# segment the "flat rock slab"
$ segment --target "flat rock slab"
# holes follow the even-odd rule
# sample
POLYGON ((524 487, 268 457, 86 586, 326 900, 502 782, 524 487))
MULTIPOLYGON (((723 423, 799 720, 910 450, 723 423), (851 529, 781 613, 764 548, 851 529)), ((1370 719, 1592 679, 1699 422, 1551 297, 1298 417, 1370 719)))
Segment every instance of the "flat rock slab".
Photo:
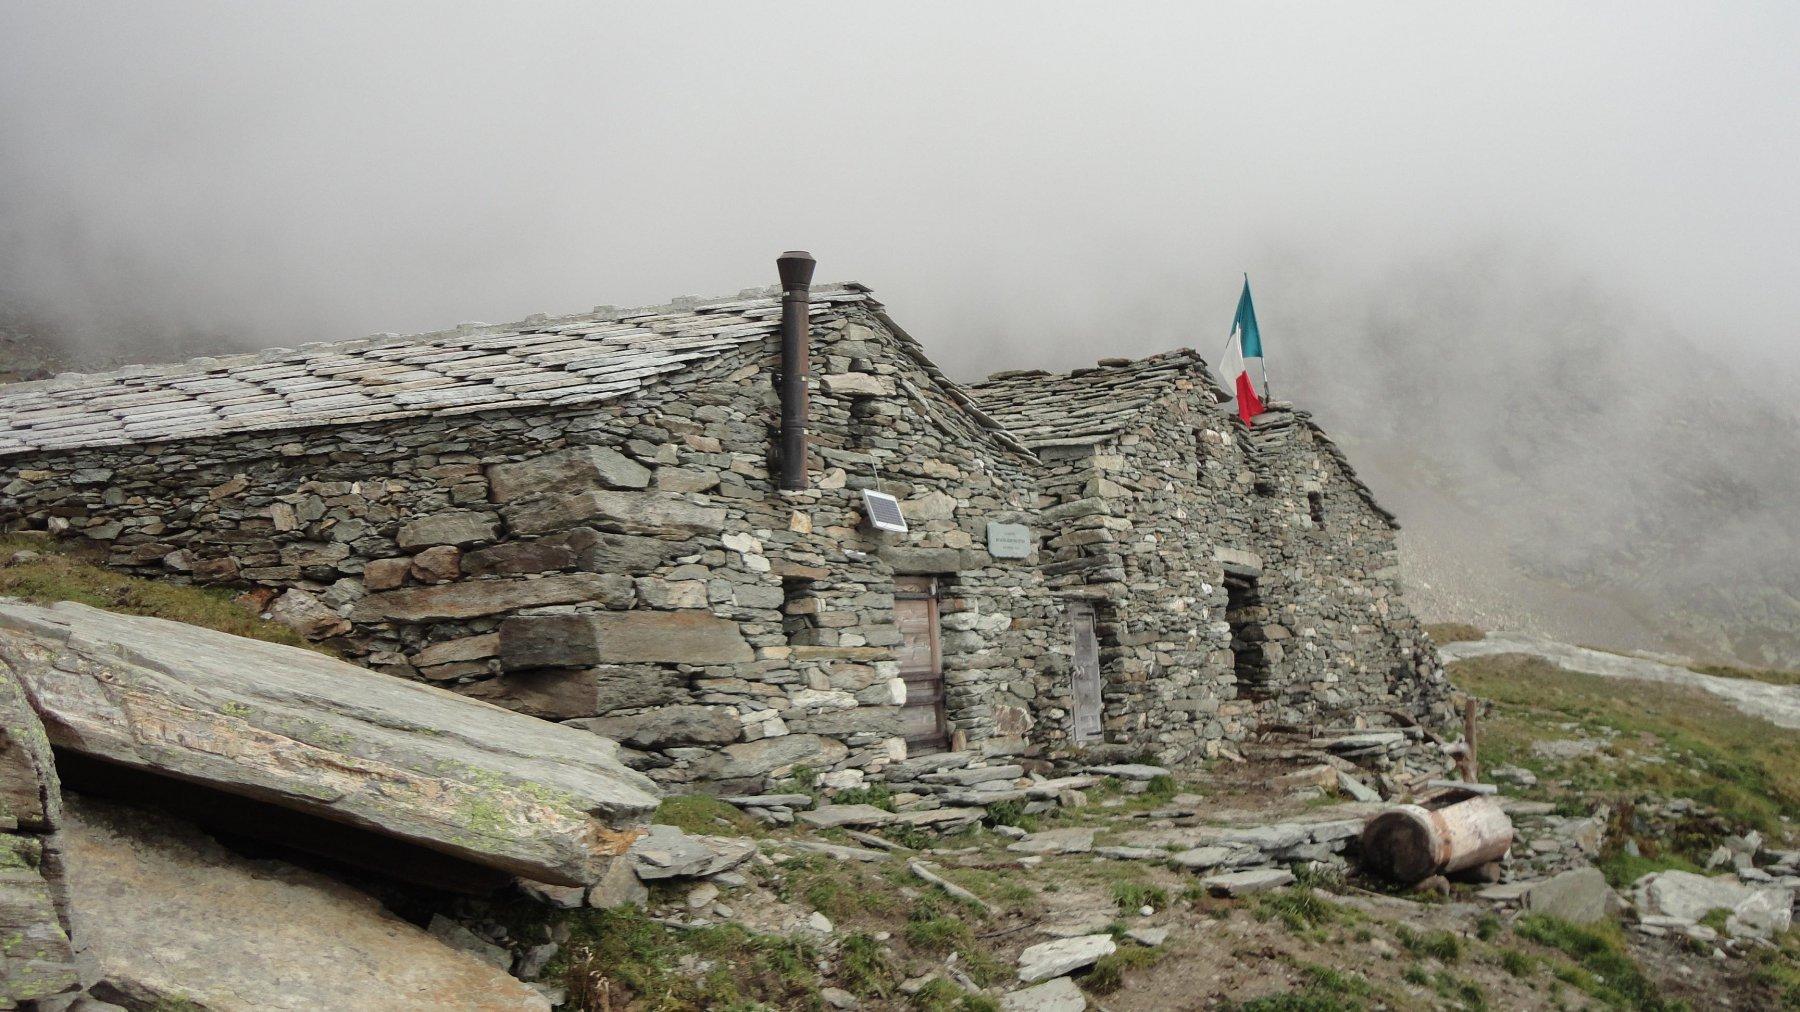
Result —
POLYGON ((682 877, 709 877, 735 868, 749 860, 756 851, 756 844, 748 839, 688 834, 675 826, 653 825, 630 848, 629 855, 638 878, 646 881, 682 877))
POLYGON ((1019 956, 1018 979, 1023 983, 1031 984, 1061 976, 1086 967, 1117 950, 1117 944, 1109 934, 1091 934, 1040 943, 1026 948, 1019 956))
POLYGON ((172 777, 411 841, 460 858, 551 884, 584 885, 598 881, 613 856, 625 852, 658 802, 653 783, 618 760, 618 746, 606 739, 300 649, 237 637, 172 621, 116 614, 68 602, 43 607, 0 598, 0 664, 16 675, 53 744, 84 755, 172 777))
POLYGON ((820 854, 838 860, 847 860, 863 862, 877 862, 889 859, 891 855, 888 851, 827 843, 821 841, 799 840, 784 841, 784 846, 789 849, 803 852, 820 854))
POLYGON ((1000 1000, 1001 1012, 1084 1012, 1088 1003, 1085 995, 1069 977, 1059 977, 1040 984, 1006 994, 1000 1000))
POLYGON ((1232 848, 1219 846, 1201 846, 1168 856, 1170 861, 1174 865, 1192 870, 1205 870, 1229 863, 1239 852, 1232 848))
POLYGON ((893 824, 941 830, 957 828, 978 822, 987 814, 984 807, 955 807, 915 811, 896 814, 893 824))
POLYGON ((782 807, 796 809, 805 809, 813 807, 815 800, 810 794, 773 794, 771 795, 752 795, 728 797, 721 799, 737 807, 752 807, 769 808, 782 807))
POLYGON ((1128 929, 1125 936, 1142 945, 1149 947, 1159 947, 1167 941, 1172 929, 1168 927, 1156 926, 1146 926, 1128 929))
POLYGON ((867 804, 825 805, 813 810, 800 813, 798 818, 805 823, 816 828, 835 828, 849 826, 877 826, 889 824, 896 820, 896 814, 867 804))
POLYGON ((214 1009, 376 1009, 549 1010, 549 1003, 529 986, 384 911, 373 898, 320 875, 277 862, 253 861, 233 854, 190 826, 146 812, 72 797, 66 808, 66 847, 75 934, 92 964, 95 997, 132 1008, 191 1007, 214 1009))
POLYGON ((1295 876, 1285 869, 1253 869, 1244 871, 1230 872, 1207 877, 1200 883, 1215 896, 1237 897, 1271 890, 1289 885, 1296 881, 1295 876))
POLYGON ((1115 764, 1087 768, 1086 772, 1102 776, 1109 776, 1127 780, 1148 781, 1158 776, 1171 776, 1171 771, 1165 768, 1144 764, 1115 764))
POLYGON ((1068 828, 1047 830, 1031 834, 1007 847, 1008 852, 1027 854, 1053 854, 1086 853, 1092 851, 1095 830, 1091 828, 1068 828))
POLYGON ((966 767, 961 769, 923 774, 918 779, 929 783, 952 784, 967 786, 997 781, 1013 781, 1024 775, 1023 767, 1015 765, 1005 765, 990 767, 966 767))

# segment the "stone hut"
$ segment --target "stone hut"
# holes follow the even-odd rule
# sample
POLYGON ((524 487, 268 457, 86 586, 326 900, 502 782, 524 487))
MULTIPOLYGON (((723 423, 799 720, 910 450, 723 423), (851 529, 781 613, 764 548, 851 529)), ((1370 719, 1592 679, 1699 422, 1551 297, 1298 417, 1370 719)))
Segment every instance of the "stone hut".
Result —
POLYGON ((1442 696, 1442 672, 1421 627, 1400 599, 1394 517, 1380 507, 1336 447, 1305 413, 1278 402, 1247 426, 1221 405, 1229 398, 1192 350, 1181 350, 1140 360, 1110 359, 1060 375, 1035 370, 998 373, 971 389, 990 414, 1034 450, 1039 459, 1041 574, 1078 629, 1093 628, 1092 658, 1075 658, 1075 718, 1044 727, 1046 739, 1066 732, 1078 746, 1102 740, 1149 744, 1159 749, 1216 752, 1220 742, 1242 738, 1250 726, 1352 723, 1360 714, 1386 709, 1421 714, 1442 696))
POLYGON ((108 565, 145 576, 241 589, 274 616, 363 665, 616 738, 627 761, 663 785, 755 790, 806 766, 830 786, 853 787, 910 755, 960 749, 985 757, 1039 756, 1100 742, 1177 761, 1247 734, 1255 722, 1412 703, 1437 677, 1393 588, 1392 527, 1314 426, 1292 411, 1246 432, 1221 413, 1203 365, 1188 352, 1060 376, 1000 377, 972 392, 947 378, 863 285, 819 286, 793 304, 810 329, 804 488, 781 488, 783 295, 769 288, 672 304, 303 347, 0 386, 0 526, 76 538, 108 565), (908 531, 883 533, 866 522, 864 489, 897 496, 908 531), (1047 406, 1027 389, 1053 382, 1069 403, 1047 406), (1233 597, 1230 573, 1250 581, 1250 596, 1233 597))

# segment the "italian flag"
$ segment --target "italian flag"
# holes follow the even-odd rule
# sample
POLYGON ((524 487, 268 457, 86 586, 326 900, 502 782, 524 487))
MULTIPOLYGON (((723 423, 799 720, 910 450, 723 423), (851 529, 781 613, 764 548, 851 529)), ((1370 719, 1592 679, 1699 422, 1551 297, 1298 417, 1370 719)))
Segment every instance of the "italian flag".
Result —
POLYGON ((1250 378, 1250 370, 1253 364, 1266 383, 1259 329, 1255 317, 1250 288, 1246 276, 1221 369, 1226 386, 1236 398, 1239 416, 1247 425, 1253 424, 1252 419, 1264 410, 1264 405, 1250 378))

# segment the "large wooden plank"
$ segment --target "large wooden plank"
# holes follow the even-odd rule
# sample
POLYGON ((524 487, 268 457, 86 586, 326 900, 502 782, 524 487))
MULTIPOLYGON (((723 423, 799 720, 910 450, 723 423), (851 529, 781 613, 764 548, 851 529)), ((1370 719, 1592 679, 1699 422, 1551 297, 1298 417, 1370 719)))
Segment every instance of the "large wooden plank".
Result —
POLYGON ((626 850, 657 803, 652 783, 619 762, 615 743, 590 733, 539 720, 440 689, 377 673, 308 650, 255 641, 164 620, 115 614, 68 602, 42 607, 0 598, 0 666, 15 674, 54 745, 93 757, 189 781, 397 837, 483 865, 563 885, 597 882, 612 857, 626 850))

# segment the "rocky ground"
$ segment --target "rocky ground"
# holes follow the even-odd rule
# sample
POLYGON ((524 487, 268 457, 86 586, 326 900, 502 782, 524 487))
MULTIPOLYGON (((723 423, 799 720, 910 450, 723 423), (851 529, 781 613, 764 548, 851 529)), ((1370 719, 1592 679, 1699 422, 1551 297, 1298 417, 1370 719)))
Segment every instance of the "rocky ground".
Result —
POLYGON ((1431 882, 1415 891, 1368 879, 1354 868, 1355 827, 1383 804, 1351 800, 1347 790, 1381 782, 1361 768, 1345 776, 1331 751, 1266 745, 1241 761, 1175 777, 1142 767, 1114 768, 1039 813, 992 803, 984 819, 936 835, 909 822, 910 793, 841 795, 822 804, 803 781, 783 798, 666 801, 657 849, 704 836, 707 847, 734 847, 726 872, 665 875, 661 857, 638 907, 575 910, 537 921, 520 910, 458 912, 494 937, 521 934, 557 948, 539 975, 581 1008, 810 1008, 927 1009, 1800 1008, 1800 944, 1790 927, 1800 864, 1790 821, 1800 809, 1794 736, 1684 687, 1631 682, 1628 696, 1606 681, 1504 656, 1458 663, 1460 682, 1491 700, 1482 721, 1490 772, 1518 833, 1498 883, 1431 882))
MULTIPOLYGON (((1429 794, 1451 766, 1442 738, 1409 725, 1280 729, 1203 769, 1169 771, 1141 762, 998 764, 964 755, 911 759, 887 785, 833 788, 801 767, 763 795, 664 799, 652 827, 595 881, 561 887, 521 878, 507 836, 484 840, 480 868, 419 864, 423 851, 349 864, 349 841, 307 848, 234 815, 170 807, 181 796, 136 794, 83 764, 107 742, 105 721, 71 735, 92 693, 48 692, 68 672, 16 651, 11 668, 52 733, 24 752, 0 746, 0 759, 45 780, 38 792, 3 792, 13 847, 0 860, 0 916, 44 922, 39 882, 69 882, 75 944, 102 963, 108 987, 40 1002, 48 1010, 334 1007, 442 1008, 1054 1010, 1484 1008, 1800 1008, 1800 940, 1790 926, 1800 874, 1800 737, 1689 671, 1644 681, 1627 662, 1588 663, 1581 652, 1461 649, 1451 677, 1481 702, 1478 760, 1516 832, 1496 879, 1402 888, 1361 874, 1356 849, 1363 820, 1399 799, 1429 794), (57 813, 48 748, 54 742, 65 800, 57 813)), ((222 601, 148 599, 133 589, 36 569, 20 589, 42 596, 74 586, 97 604, 238 628, 222 601)), ((261 726, 280 678, 238 684, 219 666, 219 726, 261 726)), ((43 974, 40 995, 65 987, 48 937, 0 938, 0 966, 43 974)), ((172 658, 106 659, 83 646, 119 687, 157 675, 172 658)), ((432 726, 459 728, 454 744, 473 740, 464 715, 429 723, 377 721, 434 750, 432 726)), ((162 716, 191 745, 206 706, 162 716)), ((317 742, 342 751, 363 738, 315 731, 317 742)), ((1791 686, 1787 673, 1756 672, 1737 681, 1791 686)), ((84 645, 117 623, 88 615, 84 645)), ((153 764, 181 768, 184 752, 158 748, 153 764)), ((388 812, 375 821, 390 832, 407 822, 388 812)), ((294 671, 333 662, 307 652, 294 671)), ((296 789, 289 808, 315 804, 296 789)))

